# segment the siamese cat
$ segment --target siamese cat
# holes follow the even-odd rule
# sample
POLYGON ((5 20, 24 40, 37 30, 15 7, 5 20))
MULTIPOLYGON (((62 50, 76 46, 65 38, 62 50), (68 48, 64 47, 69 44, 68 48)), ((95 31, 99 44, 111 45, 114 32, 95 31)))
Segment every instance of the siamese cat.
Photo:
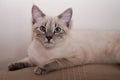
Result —
POLYGON ((72 25, 72 19, 71 21, 72 15, 72 8, 70 8, 64 11, 64 12, 57 16, 53 17, 46 16, 36 5, 33 5, 32 9, 32 13, 33 23, 34 23, 32 27, 32 35, 33 39, 28 49, 28 57, 27 57, 24 59, 16 62, 9 65, 8 68, 11 71, 16 70, 28 67, 36 66, 36 68, 34 70, 35 74, 44 74, 61 69, 71 67, 77 66, 85 64, 96 63, 120 63, 120 31, 118 30, 90 30, 92 31, 86 30, 85 31, 79 30, 71 29, 72 25))

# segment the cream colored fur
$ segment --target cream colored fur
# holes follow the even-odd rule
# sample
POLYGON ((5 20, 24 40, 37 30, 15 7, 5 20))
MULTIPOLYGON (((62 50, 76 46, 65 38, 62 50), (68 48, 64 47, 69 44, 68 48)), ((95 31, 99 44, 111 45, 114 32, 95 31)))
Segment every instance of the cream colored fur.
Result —
MULTIPOLYGON (((33 18, 34 22, 32 30, 33 30, 33 39, 28 49, 28 57, 23 60, 16 62, 19 63, 27 63, 27 67, 34 66, 39 66, 35 69, 35 73, 40 74, 42 74, 59 69, 80 65, 92 63, 120 63, 120 31, 118 30, 87 30, 71 29, 71 25, 72 9, 70 8, 58 16, 56 17, 49 17, 44 14, 37 6, 33 6, 32 11, 33 18), (53 33, 58 26, 61 30, 61 31, 57 33, 53 33), (51 41, 47 41, 47 36, 51 36, 53 37, 49 40, 51 41), (41 26, 44 26, 45 31, 41 30, 41 26)), ((10 70, 16 69, 16 64, 12 64, 11 66, 10 64, 10 70)))
POLYGON ((120 61, 120 36, 120 31, 111 30, 107 31, 97 30, 89 31, 75 30, 71 30, 71 31, 64 42, 65 43, 60 43, 59 42, 60 46, 55 47, 52 49, 47 49, 42 46, 36 39, 33 40, 30 47, 29 48, 29 52, 28 54, 30 58, 35 64, 39 65, 43 65, 50 62, 49 61, 49 60, 59 58, 67 58, 74 64, 79 64, 96 63, 119 63, 120 61))

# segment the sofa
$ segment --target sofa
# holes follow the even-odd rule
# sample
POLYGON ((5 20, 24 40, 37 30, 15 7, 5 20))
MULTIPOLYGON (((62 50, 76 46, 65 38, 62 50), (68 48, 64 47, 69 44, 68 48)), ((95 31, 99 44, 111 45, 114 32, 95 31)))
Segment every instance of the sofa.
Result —
POLYGON ((90 65, 86 65, 74 67, 70 68, 57 71, 49 73, 50 74, 42 75, 37 75, 33 73, 33 71, 34 67, 27 68, 15 71, 11 71, 5 70, 0 71, 0 80, 120 80, 120 66, 116 64, 88 64, 90 65))

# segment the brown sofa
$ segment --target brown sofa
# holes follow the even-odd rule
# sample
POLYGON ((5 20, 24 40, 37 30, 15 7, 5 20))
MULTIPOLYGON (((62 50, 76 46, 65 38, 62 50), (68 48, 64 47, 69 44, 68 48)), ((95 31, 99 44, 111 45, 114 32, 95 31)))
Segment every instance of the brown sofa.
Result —
POLYGON ((33 67, 19 70, 15 71, 0 71, 0 80, 120 80, 120 66, 118 65, 101 64, 100 64, 90 64, 92 65, 87 65, 75 67, 67 69, 61 70, 47 74, 48 75, 35 75, 33 72, 34 67, 33 69, 33 67))

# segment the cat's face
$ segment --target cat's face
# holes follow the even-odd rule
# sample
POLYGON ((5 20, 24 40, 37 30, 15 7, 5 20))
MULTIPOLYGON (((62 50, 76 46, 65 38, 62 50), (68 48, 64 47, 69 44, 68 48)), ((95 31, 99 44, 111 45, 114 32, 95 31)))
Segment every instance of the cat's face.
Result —
POLYGON ((70 8, 68 9, 58 16, 54 17, 49 17, 44 14, 37 6, 33 5, 32 9, 33 25, 33 39, 37 39, 43 46, 47 48, 51 48, 60 43, 64 42, 65 39, 67 34, 68 34, 69 30, 71 26, 71 25, 72 9, 70 8))

